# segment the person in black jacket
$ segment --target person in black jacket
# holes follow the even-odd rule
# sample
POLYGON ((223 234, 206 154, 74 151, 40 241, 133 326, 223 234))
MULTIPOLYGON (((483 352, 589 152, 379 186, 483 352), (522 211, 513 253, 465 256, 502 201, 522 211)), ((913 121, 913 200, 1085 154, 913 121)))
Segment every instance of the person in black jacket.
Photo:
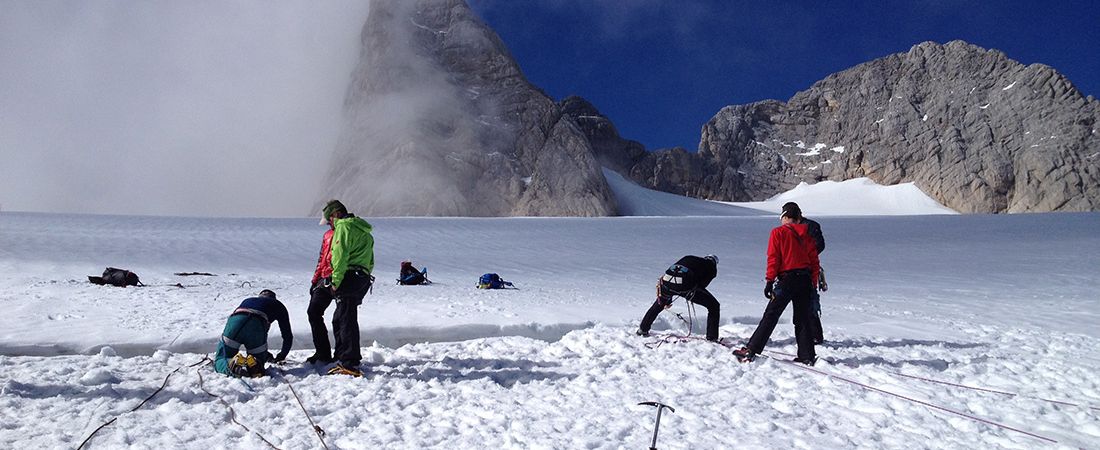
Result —
MULTIPOLYGON (((828 290, 828 286, 825 280, 824 270, 820 271, 817 289, 811 291, 811 301, 813 309, 813 313, 810 322, 810 328, 813 338, 814 344, 820 344, 824 343, 822 326, 820 318, 821 314, 820 295, 819 291, 824 292, 828 290)), ((802 217, 799 223, 807 224, 810 235, 814 241, 817 253, 820 255, 825 248, 825 242, 821 228, 819 223, 808 218, 802 217)), ((783 207, 783 211, 792 210, 796 210, 801 211, 796 202, 788 202, 783 207)))
POLYGON ((717 341, 720 316, 720 304, 706 288, 717 275, 718 258, 713 254, 702 257, 687 255, 668 268, 657 284, 657 298, 642 319, 637 335, 648 336, 653 323, 663 310, 671 307, 674 296, 680 296, 693 303, 707 308, 707 323, 706 340, 717 341))

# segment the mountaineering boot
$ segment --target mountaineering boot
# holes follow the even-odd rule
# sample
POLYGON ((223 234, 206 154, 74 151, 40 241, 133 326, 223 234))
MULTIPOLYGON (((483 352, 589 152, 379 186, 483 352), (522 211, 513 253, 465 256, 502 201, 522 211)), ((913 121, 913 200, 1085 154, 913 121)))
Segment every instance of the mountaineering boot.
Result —
POLYGON ((329 357, 325 355, 317 354, 315 354, 307 358, 306 357, 306 362, 310 364, 320 364, 325 365, 333 362, 333 358, 329 357))
POLYGON ((328 371, 328 375, 347 375, 355 377, 362 377, 363 375, 362 371, 356 367, 347 367, 339 363, 337 363, 333 368, 328 371))
POLYGON ((796 358, 792 359, 792 362, 804 364, 808 366, 814 366, 817 360, 817 357, 812 357, 814 358, 808 359, 796 358))
POLYGON ((640 329, 639 329, 637 330, 636 330, 635 334, 642 337, 648 337, 650 336, 649 332, 644 331, 640 329))
POLYGON ((739 362, 752 362, 757 355, 745 346, 738 349, 733 351, 733 353, 737 358, 739 362))

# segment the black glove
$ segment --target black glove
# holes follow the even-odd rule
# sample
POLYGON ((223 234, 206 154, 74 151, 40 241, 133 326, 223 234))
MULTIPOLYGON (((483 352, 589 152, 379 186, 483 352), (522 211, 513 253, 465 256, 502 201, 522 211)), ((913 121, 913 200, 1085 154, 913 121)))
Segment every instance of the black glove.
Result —
POLYGON ((823 276, 819 278, 818 289, 822 292, 824 292, 828 290, 828 285, 826 281, 823 276))
POLYGON ((657 301, 660 304, 666 309, 670 308, 672 306, 674 298, 671 296, 658 296, 657 301))
POLYGON ((774 297, 774 280, 769 280, 766 284, 764 291, 764 296, 770 300, 774 297))
POLYGON ((284 362, 285 362, 286 354, 282 353, 280 353, 280 354, 272 359, 272 362, 276 364, 280 364, 284 362))

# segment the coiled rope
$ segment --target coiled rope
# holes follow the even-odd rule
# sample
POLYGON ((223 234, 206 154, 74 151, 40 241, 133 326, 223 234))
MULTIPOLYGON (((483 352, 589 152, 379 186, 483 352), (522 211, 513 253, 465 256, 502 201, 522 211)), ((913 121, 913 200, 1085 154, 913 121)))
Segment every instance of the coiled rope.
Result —
POLYGON ((686 319, 679 313, 675 313, 676 317, 682 321, 687 327, 687 331, 686 335, 681 335, 673 333, 661 334, 656 341, 649 342, 644 344, 648 349, 655 349, 666 343, 681 343, 700 338, 692 336, 694 313, 694 306, 692 302, 687 301, 688 309, 688 319, 686 319))

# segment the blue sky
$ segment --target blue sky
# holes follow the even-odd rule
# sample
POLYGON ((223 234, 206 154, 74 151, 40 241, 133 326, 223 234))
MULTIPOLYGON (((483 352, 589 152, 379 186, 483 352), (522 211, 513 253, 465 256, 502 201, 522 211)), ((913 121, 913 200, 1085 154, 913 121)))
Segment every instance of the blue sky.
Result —
POLYGON ((1100 2, 1084 1, 1025 2, 1021 1, 976 2, 937 0, 922 2, 878 1, 828 2, 759 1, 571 0, 516 1, 512 0, 469 0, 472 7, 503 39, 530 80, 557 100, 574 93, 590 100, 615 123, 624 137, 640 141, 650 149, 675 146, 696 149, 700 127, 723 106, 772 98, 784 100, 830 74, 879 57, 905 51, 921 41, 946 42, 957 39, 1005 52, 1007 56, 1024 64, 1039 63, 1050 65, 1068 77, 1086 95, 1100 96, 1100 2))

